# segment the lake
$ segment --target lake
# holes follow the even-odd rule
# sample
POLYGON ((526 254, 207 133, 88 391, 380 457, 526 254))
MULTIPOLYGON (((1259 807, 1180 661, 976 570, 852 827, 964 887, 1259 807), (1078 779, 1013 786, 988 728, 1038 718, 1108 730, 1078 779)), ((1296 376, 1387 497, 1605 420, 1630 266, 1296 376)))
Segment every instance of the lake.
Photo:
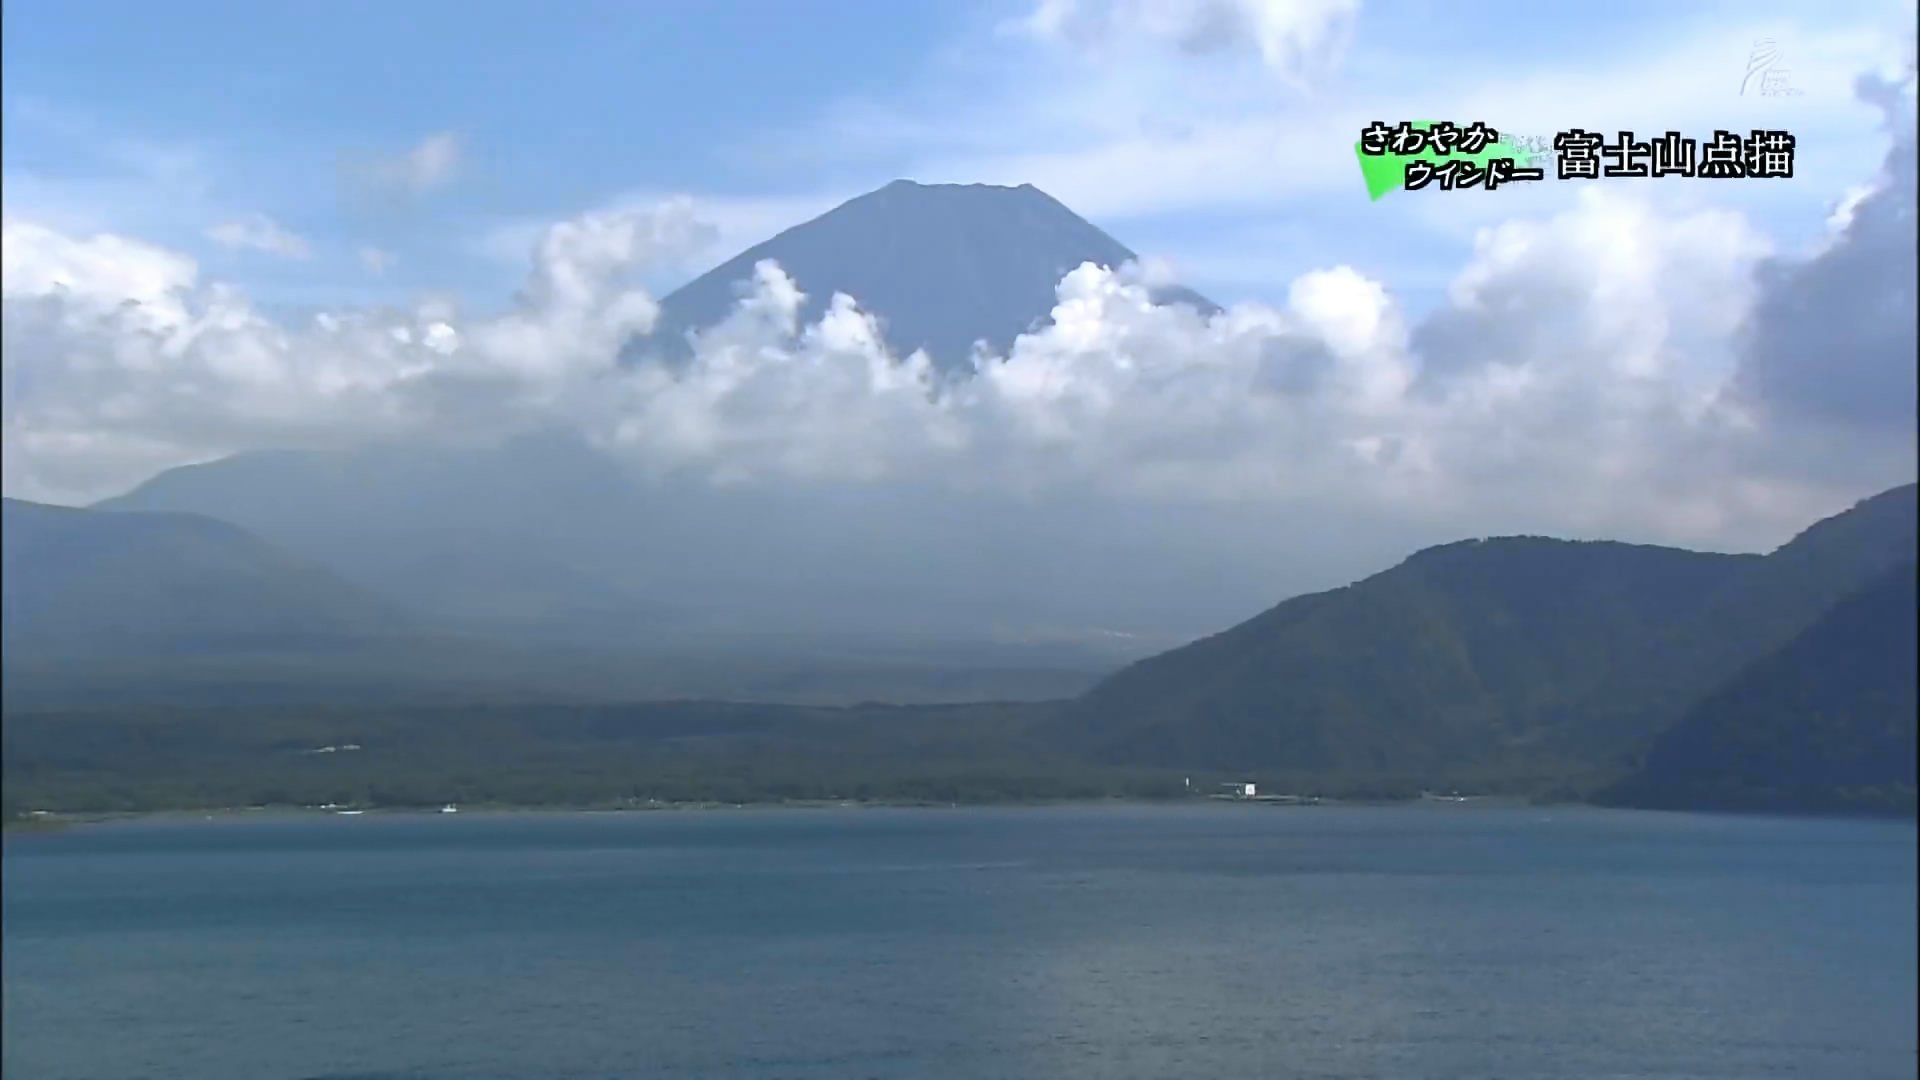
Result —
POLYGON ((7 837, 4 859, 4 1071, 9 1080, 311 1080, 611 1080, 636 1077, 1271 1078, 1915 1077, 1916 1073, 1916 831, 1909 824, 1454 805, 1286 808, 1212 803, 1204 806, 234 817, 202 822, 137 821, 7 837))

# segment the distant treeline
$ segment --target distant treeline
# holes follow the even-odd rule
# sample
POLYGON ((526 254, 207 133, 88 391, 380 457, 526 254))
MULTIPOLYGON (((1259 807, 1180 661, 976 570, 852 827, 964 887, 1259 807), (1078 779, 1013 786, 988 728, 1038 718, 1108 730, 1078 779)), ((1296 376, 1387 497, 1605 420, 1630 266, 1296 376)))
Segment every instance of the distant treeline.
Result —
POLYGON ((74 814, 261 806, 433 807, 441 805, 614 806, 658 803, 824 801, 987 803, 1100 798, 1177 798, 1209 793, 1224 780, 1254 780, 1262 790, 1354 799, 1407 799, 1430 789, 1579 798, 1562 778, 1199 774, 1091 763, 1059 751, 1048 736, 1060 706, 1048 703, 820 708, 672 701, 622 706, 506 706, 410 708, 155 709, 7 714, 4 725, 4 803, 9 819, 37 810, 74 814))
POLYGON ((8 817, 34 809, 79 813, 269 805, 437 806, 444 803, 577 806, 664 802, 745 802, 831 800, 979 802, 1100 797, 1171 797, 1183 791, 1183 778, 1161 771, 1088 766, 1030 751, 1025 732, 1047 714, 1046 706, 804 708, 713 703, 660 703, 615 707, 145 710, 11 714, 4 721, 4 795, 8 817))

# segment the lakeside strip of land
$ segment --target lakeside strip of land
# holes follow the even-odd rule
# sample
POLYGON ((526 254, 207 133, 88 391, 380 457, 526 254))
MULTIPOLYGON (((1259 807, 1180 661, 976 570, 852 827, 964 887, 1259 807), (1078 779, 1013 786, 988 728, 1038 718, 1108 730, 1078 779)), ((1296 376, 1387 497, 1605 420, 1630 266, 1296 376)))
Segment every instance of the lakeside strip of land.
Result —
POLYGON ((328 817, 418 818, 496 816, 620 815, 647 813, 790 810, 797 811, 868 811, 914 809, 1028 809, 1074 807, 1133 807, 1162 809, 1214 807, 1289 809, 1431 806, 1446 807, 1513 808, 1517 807, 1611 809, 1588 802, 1521 798, 1492 795, 1427 795, 1411 798, 1239 798, 1212 796, 1169 798, 1112 797, 975 801, 947 801, 912 799, 872 800, 795 799, 736 802, 701 800, 614 805, 602 804, 484 804, 447 809, 428 806, 350 807, 296 806, 257 806, 70 813, 44 811, 4 822, 7 832, 53 832, 75 827, 119 823, 195 824, 239 820, 310 820, 328 817))
POLYGON ((1381 803, 1474 797, 1547 805, 1628 805, 1648 809, 1914 817, 1913 786, 1847 787, 1824 781, 1795 787, 1695 784, 1610 794, 1630 762, 1551 755, 1535 747, 1508 747, 1472 760, 1441 758, 1401 771, 1275 766, 1275 752, 1243 760, 1168 747, 1162 760, 1200 759, 1191 767, 1138 767, 1107 760, 1072 741, 1056 710, 1040 704, 822 709, 683 702, 601 706, 345 709, 151 708, 74 713, 7 713, 1 731, 5 818, 78 820, 159 812, 205 815, 258 806, 325 811, 431 812, 441 809, 608 810, 660 808, 1017 805, 1126 801, 1173 804, 1222 794, 1237 802, 1381 803))

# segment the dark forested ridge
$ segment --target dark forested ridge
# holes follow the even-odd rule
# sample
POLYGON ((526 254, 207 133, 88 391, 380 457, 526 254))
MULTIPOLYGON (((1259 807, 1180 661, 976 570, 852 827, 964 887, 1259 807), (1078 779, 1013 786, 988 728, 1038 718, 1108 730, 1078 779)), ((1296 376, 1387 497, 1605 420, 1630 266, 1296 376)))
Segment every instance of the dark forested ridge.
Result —
POLYGON ((1623 544, 1510 538, 1459 543, 1421 552, 1393 569, 1343 589, 1292 599, 1229 631, 1129 667, 1079 700, 1072 734, 1110 761, 1176 760, 1221 767, 1404 771, 1522 758, 1542 761, 1564 751, 1631 738, 1640 721, 1624 704, 1618 688, 1640 683, 1649 668, 1687 660, 1659 646, 1661 634, 1744 573, 1749 558, 1623 544))
POLYGON ((1786 645, 1749 666, 1708 695, 1654 743, 1638 772, 1604 794, 1602 800, 1647 806, 1686 808, 1915 812, 1916 717, 1920 715, 1916 671, 1916 624, 1920 622, 1920 599, 1913 561, 1882 573, 1844 599, 1786 645))
POLYGON ((1915 558, 1920 506, 1915 485, 1903 485, 1862 501, 1846 511, 1816 523, 1764 559, 1758 559, 1691 619, 1674 627, 1670 636, 1679 641, 1700 643, 1700 667, 1677 669, 1694 697, 1701 682, 1716 686, 1739 669, 1778 648, 1823 616, 1836 602, 1879 575, 1915 558))
POLYGON ((1423 551, 1390 570, 1343 589, 1296 598, 1221 634, 1131 665, 1076 702, 1060 725, 1059 737, 1099 760, 1118 763, 1177 762, 1197 767, 1423 774, 1441 770, 1580 775, 1617 766, 1739 668, 1780 647, 1863 582, 1914 555, 1916 491, 1910 484, 1875 497, 1813 527, 1768 556, 1715 555, 1627 544, 1518 538, 1463 542, 1423 551))

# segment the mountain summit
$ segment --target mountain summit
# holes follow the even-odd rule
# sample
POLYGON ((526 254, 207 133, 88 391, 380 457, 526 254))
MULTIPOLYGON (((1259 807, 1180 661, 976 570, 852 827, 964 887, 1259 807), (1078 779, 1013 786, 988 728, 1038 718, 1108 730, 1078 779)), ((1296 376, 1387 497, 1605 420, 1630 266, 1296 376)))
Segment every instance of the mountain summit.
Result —
MULTIPOLYGON (((924 348, 941 369, 965 367, 978 340, 1003 353, 1020 334, 1049 321, 1061 277, 1084 262, 1115 268, 1139 258, 1133 251, 1034 186, 926 185, 899 179, 750 248, 665 297, 654 333, 634 348, 658 350, 672 360, 685 357, 687 332, 719 323, 738 300, 738 283, 751 279, 755 264, 768 258, 778 263, 808 297, 802 315, 808 322, 820 317, 835 292, 849 293, 864 310, 879 317, 887 343, 900 356, 924 348)), ((1187 303, 1209 313, 1218 307, 1190 290, 1173 286, 1155 293, 1163 303, 1187 303)))

